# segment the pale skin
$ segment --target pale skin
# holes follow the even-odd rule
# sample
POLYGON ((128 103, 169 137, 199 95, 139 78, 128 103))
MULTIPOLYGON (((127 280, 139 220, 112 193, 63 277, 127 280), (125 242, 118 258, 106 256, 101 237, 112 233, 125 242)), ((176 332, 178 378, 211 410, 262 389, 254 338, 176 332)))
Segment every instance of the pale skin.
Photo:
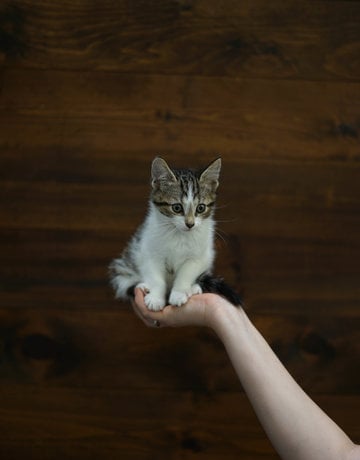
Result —
POLYGON ((262 336, 249 319, 242 308, 236 308, 220 296, 213 294, 193 295, 183 307, 166 306, 161 312, 150 312, 144 304, 144 294, 140 289, 136 289, 135 294, 134 311, 148 327, 166 327, 199 326, 211 328, 223 343, 241 383, 260 421, 275 449, 283 460, 360 460, 360 446, 353 443, 340 427, 319 408, 300 387, 290 375, 262 336))

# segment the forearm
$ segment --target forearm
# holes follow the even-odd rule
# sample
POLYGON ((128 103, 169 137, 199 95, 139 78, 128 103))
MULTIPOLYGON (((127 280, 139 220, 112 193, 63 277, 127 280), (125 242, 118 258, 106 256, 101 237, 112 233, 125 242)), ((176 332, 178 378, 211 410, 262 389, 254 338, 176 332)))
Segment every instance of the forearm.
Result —
POLYGON ((228 308, 222 312, 218 310, 213 324, 213 328, 223 342, 238 376, 263 427, 281 458, 295 460, 333 460, 346 459, 354 445, 344 433, 303 391, 286 370, 264 339, 252 324, 242 310, 228 308))

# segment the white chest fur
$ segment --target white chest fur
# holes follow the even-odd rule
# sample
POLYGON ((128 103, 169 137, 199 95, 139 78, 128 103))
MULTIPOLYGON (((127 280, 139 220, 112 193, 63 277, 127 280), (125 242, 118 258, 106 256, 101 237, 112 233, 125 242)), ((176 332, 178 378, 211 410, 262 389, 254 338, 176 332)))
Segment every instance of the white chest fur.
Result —
POLYGON ((204 219, 200 224, 186 231, 174 226, 169 219, 154 208, 150 208, 150 212, 144 223, 138 249, 136 253, 137 263, 143 280, 142 287, 151 290, 145 299, 149 308, 155 310, 163 308, 166 294, 171 291, 170 300, 174 305, 182 305, 191 294, 202 292, 196 281, 201 274, 211 270, 215 254, 213 245, 214 223, 211 218, 204 219))
POLYGON ((201 224, 189 230, 181 230, 177 228, 164 216, 155 209, 151 209, 144 224, 141 246, 141 251, 144 257, 149 257, 153 260, 156 259, 159 263, 163 264, 170 270, 175 271, 187 260, 192 259, 200 261, 211 266, 214 256, 213 242, 214 228, 214 224, 213 219, 209 218, 201 222, 201 224))

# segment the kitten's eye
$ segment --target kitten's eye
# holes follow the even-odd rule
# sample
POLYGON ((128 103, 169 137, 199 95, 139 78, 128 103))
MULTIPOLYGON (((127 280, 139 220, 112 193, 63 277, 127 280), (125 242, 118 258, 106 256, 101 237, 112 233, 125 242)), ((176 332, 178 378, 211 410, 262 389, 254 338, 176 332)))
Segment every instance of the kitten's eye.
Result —
POLYGON ((183 208, 181 204, 177 203, 175 204, 173 204, 172 207, 173 212, 179 214, 183 212, 183 208))
POLYGON ((200 214, 204 212, 205 212, 206 208, 206 205, 204 204, 199 204, 196 209, 196 211, 199 215, 200 214))

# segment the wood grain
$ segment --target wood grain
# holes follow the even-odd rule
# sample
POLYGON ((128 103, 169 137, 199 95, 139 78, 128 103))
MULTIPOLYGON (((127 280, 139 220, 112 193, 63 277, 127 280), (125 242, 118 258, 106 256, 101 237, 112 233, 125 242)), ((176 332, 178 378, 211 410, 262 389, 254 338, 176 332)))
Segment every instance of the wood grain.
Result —
MULTIPOLYGON (((108 308, 83 307, 73 311, 69 308, 40 308, 35 305, 16 309, 3 307, 0 313, 0 326, 3 336, 1 347, 4 364, 0 372, 3 382, 10 384, 30 384, 34 382, 59 386, 119 388, 145 391, 149 388, 160 391, 189 391, 199 395, 215 395, 220 391, 237 391, 239 384, 221 345, 212 333, 196 329, 160 331, 141 329, 139 321, 133 314, 129 305, 117 305, 108 302, 108 308)), ((305 314, 283 314, 275 319, 273 314, 262 315, 251 313, 252 319, 290 371, 309 392, 321 394, 356 394, 360 383, 360 377, 353 363, 360 359, 359 318, 331 317, 316 311, 312 316, 305 314)))
POLYGON ((359 52, 359 24, 360 10, 357 2, 328 1, 302 2, 291 2, 286 5, 279 1, 269 3, 263 0, 241 2, 225 1, 219 6, 217 0, 191 2, 178 0, 151 2, 106 1, 101 4, 84 2, 40 1, 33 8, 33 1, 16 1, 1 14, 7 26, 6 45, 2 48, 3 60, 17 66, 26 67, 73 69, 96 69, 136 73, 188 74, 220 76, 224 75, 277 78, 291 78, 328 80, 359 78, 360 70, 357 56, 359 52))
POLYGON ((247 313, 297 381, 354 440, 360 442, 358 415, 360 408, 359 338, 360 302, 360 115, 360 3, 355 1, 298 1, 232 0, 84 1, 15 0, 0 4, 0 457, 8 460, 111 459, 137 460, 160 459, 278 459, 259 425, 219 341, 209 330, 148 330, 137 320, 129 304, 114 301, 106 270, 111 259, 120 253, 147 210, 150 161, 160 154, 176 167, 201 167, 221 154, 223 165, 217 211, 216 272, 244 294, 247 313))
POLYGON ((38 154, 39 150, 47 153, 83 150, 83 157, 93 151, 105 154, 138 156, 142 154, 145 139, 149 155, 163 152, 192 158, 196 155, 222 154, 231 158, 284 159, 322 159, 355 161, 359 160, 359 121, 357 108, 360 103, 360 83, 331 83, 313 82, 172 76, 134 76, 109 73, 29 71, 6 71, 3 83, 4 93, 0 107, 2 112, 0 131, 3 149, 10 153, 22 146, 15 131, 20 125, 23 141, 38 154), (208 130, 213 134, 209 139, 208 130))
MULTIPOLYGON (((13 454, 15 446, 20 454, 26 454, 28 458, 35 459, 41 454, 46 460, 61 457, 94 459, 105 454, 107 458, 145 459, 155 456, 160 459, 193 458, 216 459, 220 457, 228 459, 243 458, 247 460, 254 458, 278 459, 256 422, 255 417, 243 395, 231 392, 219 394, 214 398, 195 400, 189 392, 180 393, 149 391, 144 395, 134 394, 132 390, 70 389, 49 388, 45 391, 41 388, 27 388, 14 386, 3 389, 4 401, 0 414, 0 419, 7 426, 0 436, 0 451, 3 456, 13 454), (131 402, 135 396, 138 401, 137 410, 131 402), (23 394, 19 400, 19 390, 23 394)), ((325 396, 316 400, 323 407, 332 407, 331 416, 345 428, 349 428, 348 412, 360 408, 358 398, 350 401, 347 397, 325 396)), ((352 434, 358 436, 360 431, 356 430, 352 434)))

